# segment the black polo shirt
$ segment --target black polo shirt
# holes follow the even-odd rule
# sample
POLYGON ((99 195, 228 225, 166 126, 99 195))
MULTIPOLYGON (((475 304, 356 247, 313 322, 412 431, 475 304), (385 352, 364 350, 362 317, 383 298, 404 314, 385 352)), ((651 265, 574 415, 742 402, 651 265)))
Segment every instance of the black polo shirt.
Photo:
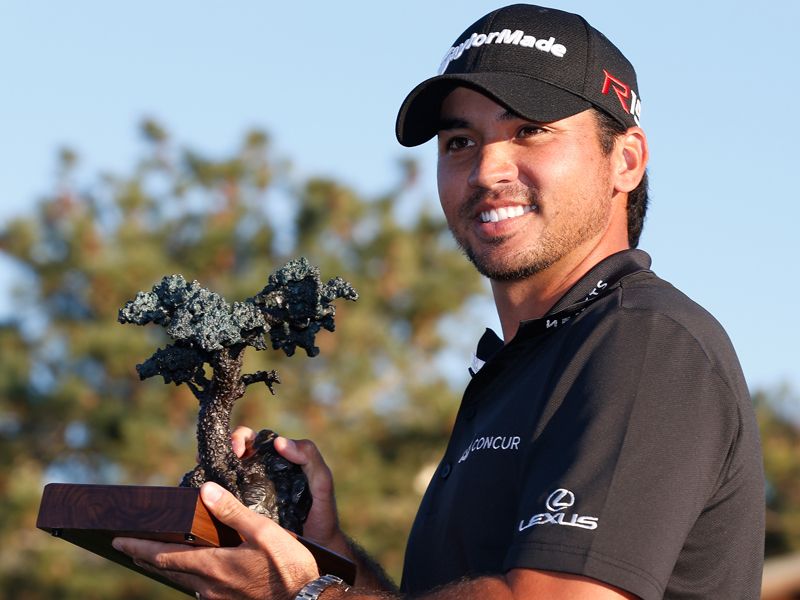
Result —
POLYGON ((515 338, 506 346, 490 331, 478 347, 489 356, 468 385, 444 456, 423 499, 408 541, 402 591, 415 594, 464 577, 503 573, 515 568, 531 568, 585 575, 647 598, 758 599, 763 551, 764 487, 758 432, 747 387, 733 349, 722 327, 703 309, 649 270, 650 257, 640 250, 629 250, 609 257, 584 276, 544 318, 523 323, 515 338))

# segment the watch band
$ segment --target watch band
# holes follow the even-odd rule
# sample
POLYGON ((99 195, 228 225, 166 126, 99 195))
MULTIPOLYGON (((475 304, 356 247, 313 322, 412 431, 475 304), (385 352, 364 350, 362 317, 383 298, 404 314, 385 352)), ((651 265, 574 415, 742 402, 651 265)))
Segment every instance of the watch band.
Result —
POLYGON ((306 584, 298 593, 295 597, 295 600, 318 600, 323 591, 332 585, 339 584, 345 585, 344 591, 347 591, 349 588, 342 579, 334 575, 326 574, 306 584))

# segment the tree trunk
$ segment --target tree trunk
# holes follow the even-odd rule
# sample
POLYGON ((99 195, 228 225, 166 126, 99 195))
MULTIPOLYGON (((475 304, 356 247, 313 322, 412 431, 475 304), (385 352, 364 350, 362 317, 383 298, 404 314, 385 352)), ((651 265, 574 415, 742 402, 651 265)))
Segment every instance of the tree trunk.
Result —
POLYGON ((200 461, 199 467, 203 469, 202 480, 213 481, 221 485, 241 500, 239 485, 243 470, 241 460, 232 452, 230 422, 232 410, 236 401, 244 395, 246 386, 241 380, 242 357, 243 345, 238 345, 218 351, 210 361, 213 371, 213 377, 201 400, 198 419, 197 436, 200 461))

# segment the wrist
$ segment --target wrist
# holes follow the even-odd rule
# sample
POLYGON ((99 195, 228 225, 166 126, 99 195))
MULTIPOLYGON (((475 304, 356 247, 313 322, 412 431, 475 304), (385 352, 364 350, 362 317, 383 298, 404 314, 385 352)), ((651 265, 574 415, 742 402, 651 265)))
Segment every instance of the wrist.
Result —
POLYGON ((317 600, 325 593, 325 600, 342 597, 349 587, 341 578, 336 576, 327 574, 317 578, 304 585, 294 598, 294 600, 317 600))
POLYGON ((320 600, 338 600, 343 599, 349 596, 348 592, 351 588, 346 582, 341 584, 334 584, 325 589, 320 595, 320 600))

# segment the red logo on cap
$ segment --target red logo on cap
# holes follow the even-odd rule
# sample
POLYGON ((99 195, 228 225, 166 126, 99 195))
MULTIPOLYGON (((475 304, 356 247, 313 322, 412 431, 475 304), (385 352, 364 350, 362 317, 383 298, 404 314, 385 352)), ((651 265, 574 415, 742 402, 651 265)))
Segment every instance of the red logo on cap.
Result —
POLYGON ((634 91, 626 84, 612 75, 604 69, 605 78, 602 89, 602 94, 607 95, 612 88, 617 96, 624 111, 631 114, 638 125, 641 111, 641 102, 634 91))
POLYGON ((619 79, 611 75, 608 71, 604 70, 605 80, 603 85, 602 92, 605 96, 607 94, 612 86, 612 83, 615 84, 613 88, 624 110, 628 113, 629 107, 626 101, 630 95, 630 87, 619 79))

